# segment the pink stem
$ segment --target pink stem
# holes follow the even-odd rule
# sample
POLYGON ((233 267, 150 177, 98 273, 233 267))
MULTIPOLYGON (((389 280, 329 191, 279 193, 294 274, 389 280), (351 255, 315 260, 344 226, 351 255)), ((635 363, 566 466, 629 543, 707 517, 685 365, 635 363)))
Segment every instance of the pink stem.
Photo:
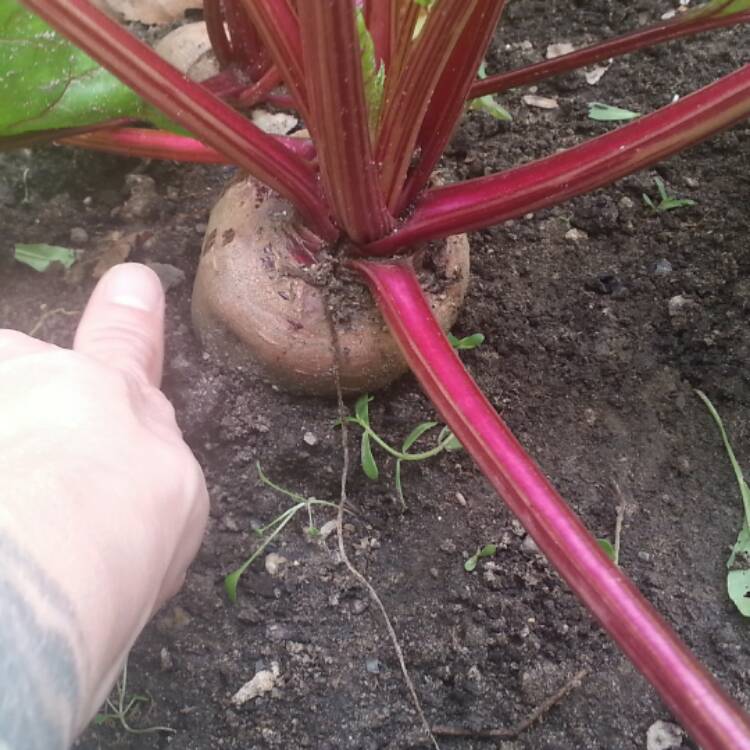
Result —
POLYGON ((234 55, 224 24, 224 10, 222 4, 222 0, 204 0, 203 5, 203 15, 207 31, 211 45, 221 69, 228 67, 232 63, 234 55))
POLYGON ((629 658, 657 690, 667 706, 704 750, 750 750, 750 719, 705 670, 668 625, 606 554, 526 453, 468 374, 442 331, 422 293, 410 263, 404 262, 379 263, 360 261, 353 265, 365 277, 386 321, 417 379, 444 419, 513 513, 517 516, 554 567, 629 658))
POLYGON ((727 0, 716 10, 699 7, 672 20, 594 44, 561 56, 483 79, 474 83, 469 93, 469 100, 489 94, 499 93, 518 86, 527 85, 621 55, 628 54, 643 48, 707 31, 750 21, 750 11, 720 14, 721 9, 729 4, 731 0, 727 0))
POLYGON ((383 236, 393 229, 395 222, 387 210, 372 151, 356 22, 351 0, 317 0, 299 5, 300 26, 302 35, 305 81, 312 117, 310 127, 317 149, 321 177, 328 202, 337 221, 354 243, 361 244, 383 236))
POLYGON ((437 163, 452 135, 466 107, 466 97, 489 45, 505 4, 505 0, 479 0, 457 43, 439 80, 420 129, 418 143, 421 148, 419 161, 409 174, 394 213, 399 216, 412 202, 429 181, 437 163))
POLYGON ((417 202, 413 213, 396 232, 365 247, 363 253, 375 255, 390 255, 417 243, 490 226, 563 201, 609 184, 626 175, 647 167, 735 124, 750 115, 750 64, 694 93, 616 130, 554 155, 501 173, 427 191, 417 202))
POLYGON ((23 0, 24 4, 119 78, 141 96, 234 163, 246 169, 260 180, 291 200, 321 237, 330 241, 337 239, 338 232, 329 219, 328 209, 319 191, 316 176, 307 162, 289 151, 203 87, 189 80, 162 59, 154 52, 85 0, 23 0))
MULTIPOLYGON (((195 139, 165 131, 132 127, 123 127, 76 134, 58 134, 53 140, 63 144, 139 158, 150 158, 199 163, 224 164, 231 163, 224 155, 195 139)), ((311 140, 283 136, 272 136, 291 151, 306 159, 315 159, 315 150, 311 140)))

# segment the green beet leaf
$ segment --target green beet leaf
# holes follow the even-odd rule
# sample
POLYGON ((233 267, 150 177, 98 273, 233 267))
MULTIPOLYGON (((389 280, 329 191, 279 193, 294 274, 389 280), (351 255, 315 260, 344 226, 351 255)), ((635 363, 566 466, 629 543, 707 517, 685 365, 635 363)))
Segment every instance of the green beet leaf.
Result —
POLYGON ((148 107, 137 95, 81 51, 55 32, 39 18, 27 11, 15 0, 2 0, 0 6, 0 137, 35 131, 80 126, 120 117, 143 117, 148 107))

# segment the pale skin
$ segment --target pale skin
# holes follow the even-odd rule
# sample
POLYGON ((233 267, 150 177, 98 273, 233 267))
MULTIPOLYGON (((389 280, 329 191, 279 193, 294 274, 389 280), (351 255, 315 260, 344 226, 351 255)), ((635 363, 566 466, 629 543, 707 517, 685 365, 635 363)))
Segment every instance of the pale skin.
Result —
POLYGON ((178 590, 200 545, 208 514, 208 495, 200 466, 183 440, 170 404, 159 389, 163 356, 164 296, 158 278, 146 267, 129 263, 110 270, 97 286, 81 319, 71 352, 12 331, 0 330, 0 659, 0 750, 64 750, 89 722, 109 692, 135 639, 156 610, 178 590))

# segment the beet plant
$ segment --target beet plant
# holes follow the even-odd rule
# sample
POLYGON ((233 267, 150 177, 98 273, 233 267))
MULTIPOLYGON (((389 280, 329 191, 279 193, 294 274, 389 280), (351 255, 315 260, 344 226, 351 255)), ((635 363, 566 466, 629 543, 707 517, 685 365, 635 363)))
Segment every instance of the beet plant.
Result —
MULTIPOLYGON (((230 186, 212 216, 195 291, 195 317, 209 346, 222 328, 243 339, 268 376, 292 388, 316 392, 331 391, 335 364, 345 391, 358 392, 391 382, 407 363, 443 419, 566 582, 654 687, 697 743, 707 750, 750 748, 750 718, 723 691, 593 538, 521 447, 464 368, 443 331, 453 322, 468 279, 468 255, 462 234, 514 218, 608 184, 660 161, 750 116, 750 64, 661 109, 575 147, 506 171, 454 184, 437 185, 432 175, 468 101, 662 42, 750 20, 749 0, 715 0, 664 22, 521 69, 481 78, 477 75, 506 3, 498 0, 205 0, 204 17, 222 72, 201 84, 189 81, 138 40, 83 0, 22 0, 24 4, 143 98, 123 103, 120 89, 112 107, 92 107, 84 118, 37 118, 33 134, 20 117, 0 131, 6 146, 49 137, 129 155, 236 164, 252 177, 230 186), (309 137, 274 137, 258 130, 241 111, 262 99, 297 110, 309 137), (370 289, 390 333, 365 309, 360 320, 338 321, 337 303, 353 290, 358 276, 370 289)), ((20 82, 35 87, 33 75, 20 82)))

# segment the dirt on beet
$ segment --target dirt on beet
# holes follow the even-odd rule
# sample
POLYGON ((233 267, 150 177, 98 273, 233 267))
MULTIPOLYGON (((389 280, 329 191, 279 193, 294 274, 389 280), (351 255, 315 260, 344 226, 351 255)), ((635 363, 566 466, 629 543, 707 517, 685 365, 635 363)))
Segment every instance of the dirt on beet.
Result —
MULTIPOLYGON (((299 516, 268 549, 287 561, 269 574, 261 558, 241 579, 237 604, 227 602, 222 582, 260 543, 254 530, 285 511, 290 501, 258 481, 257 462, 274 482, 305 496, 336 500, 342 462, 334 403, 290 396, 238 370, 224 370, 201 353, 188 322, 191 286, 210 206, 236 170, 141 162, 52 147, 1 155, 0 166, 0 323, 67 347, 98 268, 119 258, 155 264, 170 288, 165 385, 186 436, 205 469, 213 503, 208 534, 181 593, 154 617, 129 659, 128 693, 147 697, 127 718, 134 727, 169 726, 173 733, 131 734, 114 720, 89 729, 77 747, 192 750, 289 747, 374 749, 428 747, 379 612, 338 559, 334 538, 310 540, 299 516), (40 274, 11 260, 14 242, 45 242, 75 247, 81 255, 73 268, 40 274), (276 671, 274 689, 237 707, 231 697, 260 670, 276 671)), ((624 502, 621 565, 723 684, 744 706, 750 706, 749 624, 736 612, 725 591, 726 560, 743 518, 738 491, 714 425, 692 389, 703 388, 723 415, 740 461, 750 467, 750 126, 743 124, 667 162, 595 193, 473 235, 473 278, 457 334, 485 333, 485 344, 461 356, 515 433, 597 537, 612 538, 618 506, 624 502), (675 197, 694 199, 696 205, 658 214, 644 205, 643 192, 655 197, 658 174, 675 197)), ((353 510, 344 530, 350 557, 377 589, 390 614, 429 722, 474 730, 515 727, 582 668, 586 679, 529 729, 508 739, 442 738, 441 747, 516 750, 627 750, 645 748, 648 726, 671 717, 665 706, 584 611, 463 453, 450 453, 403 469, 405 510, 396 497, 392 464, 379 453, 381 479, 369 481, 354 461, 348 483, 353 510), (467 574, 464 559, 491 541, 498 551, 467 574)), ((523 103, 526 88, 501 97, 515 119, 507 125, 472 112, 458 131, 442 164, 448 179, 477 177, 554 151, 614 127, 587 119, 587 102, 600 101, 645 113, 747 62, 750 31, 738 28, 614 61, 595 86, 577 72, 538 86, 537 94, 557 100, 557 110, 538 109, 523 103)), ((492 71, 541 59, 550 43, 582 44, 660 17, 672 2, 569 2, 526 0, 510 4, 488 63, 492 71)), ((406 377, 371 402, 372 424, 394 443, 434 413, 412 377, 406 377)), ((314 522, 320 528, 333 513, 316 511, 314 522)), ((358 435, 352 429, 349 443, 356 458, 358 435)))

